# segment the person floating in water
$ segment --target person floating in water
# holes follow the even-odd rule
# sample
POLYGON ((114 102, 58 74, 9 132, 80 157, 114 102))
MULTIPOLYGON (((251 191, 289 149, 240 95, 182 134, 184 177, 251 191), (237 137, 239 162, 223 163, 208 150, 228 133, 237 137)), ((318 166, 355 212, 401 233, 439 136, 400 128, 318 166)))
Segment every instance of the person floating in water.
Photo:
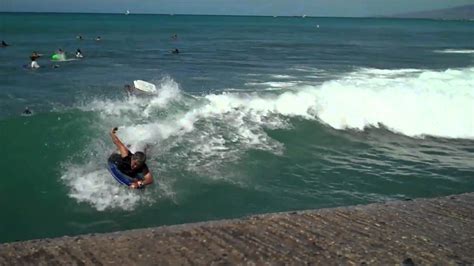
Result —
POLYGON ((148 95, 146 91, 144 91, 134 86, 135 85, 125 84, 123 88, 126 93, 130 96, 132 95, 139 96, 143 96, 148 95))
POLYGON ((178 35, 176 34, 174 34, 170 37, 174 40, 177 40, 178 39, 178 35))
POLYGON ((122 88, 127 92, 127 94, 131 95, 132 94, 136 91, 136 88, 134 86, 127 84, 122 88))
POLYGON ((119 150, 120 154, 112 154, 109 160, 112 160, 119 170, 126 175, 134 179, 130 187, 134 189, 142 188, 153 183, 153 177, 150 170, 146 164, 146 157, 145 153, 141 152, 131 153, 129 149, 123 144, 116 134, 118 128, 116 127, 109 132, 113 142, 119 150))
POLYGON ((181 52, 176 48, 172 50, 172 53, 174 54, 178 54, 181 52))
POLYGON ((22 115, 27 116, 33 115, 32 114, 32 112, 27 106, 24 111, 23 110, 22 115))
POLYGON ((83 40, 83 37, 80 35, 79 35, 75 37, 77 38, 75 39, 82 40, 83 40))
POLYGON ((101 37, 99 36, 97 36, 96 41, 101 41, 101 37))
POLYGON ((78 48, 76 51, 76 56, 75 54, 76 58, 83 58, 83 56, 82 51, 78 48))
POLYGON ((3 39, 0 46, 2 47, 6 47, 11 45, 7 44, 3 39))
POLYGON ((64 61, 66 60, 66 56, 65 52, 61 49, 58 49, 53 55, 51 58, 52 60, 57 61, 64 61))
POLYGON ((36 60, 41 57, 40 56, 36 51, 33 51, 31 55, 30 56, 31 63, 30 64, 30 68, 35 69, 39 68, 40 67, 36 60))

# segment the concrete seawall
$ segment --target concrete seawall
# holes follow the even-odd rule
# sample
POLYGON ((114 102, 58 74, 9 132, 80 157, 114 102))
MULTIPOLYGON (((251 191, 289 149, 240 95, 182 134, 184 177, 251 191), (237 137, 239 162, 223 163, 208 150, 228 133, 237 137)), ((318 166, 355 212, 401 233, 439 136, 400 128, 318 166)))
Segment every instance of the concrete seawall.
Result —
POLYGON ((383 265, 393 265, 436 264, 441 265, 474 263, 474 192, 460 195, 431 199, 423 199, 327 209, 260 215, 242 219, 143 229, 112 233, 75 236, 10 243, 0 245, 0 265, 170 265, 193 264, 252 264, 272 263, 334 265, 332 264, 383 265))

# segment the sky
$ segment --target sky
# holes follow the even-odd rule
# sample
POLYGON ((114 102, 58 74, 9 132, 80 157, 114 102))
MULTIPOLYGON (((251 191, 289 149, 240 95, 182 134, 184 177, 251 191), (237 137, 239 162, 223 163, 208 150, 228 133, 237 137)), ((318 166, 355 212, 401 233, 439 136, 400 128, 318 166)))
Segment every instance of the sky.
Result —
POLYGON ((297 15, 318 16, 353 17, 388 15, 453 7, 463 5, 474 4, 474 0, 74 0, 0 0, 0 12, 61 12, 94 13, 123 13, 128 10, 133 13, 176 14, 204 14, 227 15, 248 15, 293 16, 297 15))

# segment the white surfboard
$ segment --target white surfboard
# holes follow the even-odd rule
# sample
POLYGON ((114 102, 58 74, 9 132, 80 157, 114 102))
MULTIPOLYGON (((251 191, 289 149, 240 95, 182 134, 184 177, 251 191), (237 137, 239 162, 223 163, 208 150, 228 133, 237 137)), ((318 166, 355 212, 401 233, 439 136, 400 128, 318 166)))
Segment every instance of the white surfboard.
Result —
POLYGON ((155 85, 151 83, 141 80, 135 80, 134 83, 134 87, 139 90, 144 92, 151 93, 155 93, 157 90, 155 85))

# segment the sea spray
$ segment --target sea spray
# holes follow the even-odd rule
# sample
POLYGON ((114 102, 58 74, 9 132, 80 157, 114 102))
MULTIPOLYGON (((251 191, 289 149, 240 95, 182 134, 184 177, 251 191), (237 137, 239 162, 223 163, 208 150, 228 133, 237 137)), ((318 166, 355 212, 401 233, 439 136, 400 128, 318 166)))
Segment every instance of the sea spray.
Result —
MULTIPOLYGON (((367 127, 378 127, 382 125, 395 132, 414 137, 428 135, 451 138, 473 138, 474 96, 473 86, 474 68, 456 69, 458 70, 434 71, 406 69, 395 70, 361 69, 339 79, 326 82, 319 86, 302 86, 295 89, 276 92, 229 92, 198 97, 185 97, 178 84, 169 77, 157 84, 158 94, 152 97, 128 97, 123 100, 101 100, 93 101, 80 109, 99 113, 100 121, 96 126, 105 133, 113 126, 119 125, 119 135, 132 151, 150 148, 150 164, 160 168, 159 163, 152 158, 168 158, 180 161, 186 171, 211 178, 221 177, 227 165, 239 160, 246 151, 258 149, 278 155, 283 154, 285 147, 266 133, 270 129, 292 129, 288 118, 297 117, 312 121, 319 121, 336 129, 353 129, 362 130, 367 127), (181 147, 180 155, 173 154, 173 147, 181 147)), ((71 196, 81 201, 88 201, 98 209, 115 208, 131 209, 145 199, 149 201, 154 198, 117 190, 114 195, 121 200, 105 198, 96 194, 115 185, 101 167, 100 158, 95 158, 84 165, 71 165, 74 175, 82 178, 72 179, 70 172, 62 177, 69 182, 72 189, 71 196), (102 180, 97 183, 91 180, 102 180)), ((105 158, 112 148, 96 152, 105 158)), ((173 194, 172 185, 168 184, 168 194, 173 194)), ((102 145, 94 145, 91 149, 102 145)))

